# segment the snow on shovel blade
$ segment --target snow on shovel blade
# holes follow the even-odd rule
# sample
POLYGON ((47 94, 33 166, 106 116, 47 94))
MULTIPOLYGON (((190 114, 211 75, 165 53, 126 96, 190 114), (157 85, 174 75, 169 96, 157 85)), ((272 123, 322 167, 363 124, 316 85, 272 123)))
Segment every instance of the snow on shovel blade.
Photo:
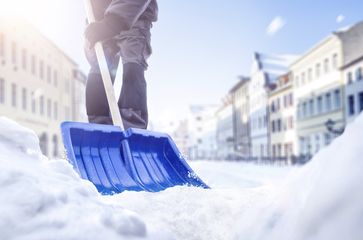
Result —
POLYGON ((130 129, 123 131, 118 127, 107 125, 72 122, 64 122, 61 126, 64 144, 67 154, 68 159, 82 178, 91 181, 101 194, 110 194, 119 193, 126 190, 131 191, 147 191, 154 192, 161 191, 167 188, 179 185, 185 185, 205 188, 209 188, 193 171, 188 165, 178 150, 171 138, 166 134, 159 133, 138 129, 130 129))

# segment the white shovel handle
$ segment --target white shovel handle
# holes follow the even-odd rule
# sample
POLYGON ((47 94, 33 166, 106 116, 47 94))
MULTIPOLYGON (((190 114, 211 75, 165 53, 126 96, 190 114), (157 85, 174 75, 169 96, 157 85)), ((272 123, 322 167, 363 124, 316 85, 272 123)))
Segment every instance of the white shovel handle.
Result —
MULTIPOLYGON (((109 107, 111 114, 112 119, 115 126, 119 126, 123 131, 124 127, 116 99, 114 90, 106 59, 103 47, 101 43, 97 42, 94 47, 96 54, 104 86, 109 107)), ((84 0, 88 22, 91 23, 96 21, 95 18, 91 2, 91 0, 84 0)))

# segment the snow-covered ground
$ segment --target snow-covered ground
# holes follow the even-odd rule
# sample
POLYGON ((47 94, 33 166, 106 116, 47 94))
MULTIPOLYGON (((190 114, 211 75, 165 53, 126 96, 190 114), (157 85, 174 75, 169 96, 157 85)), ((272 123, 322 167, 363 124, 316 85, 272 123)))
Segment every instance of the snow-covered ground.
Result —
POLYGON ((308 239, 331 240, 345 239, 354 240, 363 239, 363 115, 357 121, 347 128, 345 134, 319 153, 310 163, 303 167, 286 167, 258 166, 240 163, 199 161, 189 163, 199 176, 213 188, 208 190, 188 187, 175 187, 159 193, 127 192, 112 196, 100 196, 92 184, 79 178, 70 165, 64 160, 49 160, 41 155, 36 134, 5 118, 0 118, 0 239, 171 239, 205 239, 298 240, 308 239))

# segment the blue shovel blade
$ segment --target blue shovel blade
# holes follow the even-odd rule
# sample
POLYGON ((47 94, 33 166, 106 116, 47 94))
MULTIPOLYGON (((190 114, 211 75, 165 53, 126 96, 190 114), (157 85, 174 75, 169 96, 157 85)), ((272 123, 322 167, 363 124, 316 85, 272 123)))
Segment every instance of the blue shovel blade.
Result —
POLYGON ((210 188, 194 173, 178 150, 175 144, 167 134, 158 133, 139 129, 130 129, 123 131, 118 127, 107 125, 72 122, 64 122, 61 126, 62 136, 68 159, 82 178, 91 181, 101 194, 110 194, 119 193, 123 191, 145 191, 154 192, 161 191, 167 188, 179 185, 185 185, 206 188, 210 188))

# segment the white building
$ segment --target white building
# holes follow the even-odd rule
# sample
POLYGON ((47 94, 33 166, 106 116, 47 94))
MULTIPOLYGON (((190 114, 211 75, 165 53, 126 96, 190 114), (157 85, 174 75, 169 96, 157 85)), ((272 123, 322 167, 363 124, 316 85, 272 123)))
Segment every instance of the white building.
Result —
POLYGON ((253 59, 249 89, 249 109, 250 119, 251 153, 252 157, 261 160, 270 156, 269 122, 268 103, 268 92, 271 84, 275 83, 278 76, 285 74, 288 70, 288 66, 294 58, 286 55, 276 56, 278 55, 270 55, 258 53, 255 53, 253 59))
POLYGON ((216 113, 217 123, 217 132, 216 136, 217 142, 217 158, 223 160, 225 159, 230 160, 234 159, 235 155, 234 143, 233 112, 232 97, 229 95, 224 98, 222 105, 219 108, 216 113))
POLYGON ((62 155, 63 145, 61 142, 60 127, 60 123, 65 120, 76 120, 80 121, 85 120, 84 88, 85 84, 85 76, 80 72, 76 63, 66 55, 50 41, 43 36, 29 24, 19 21, 10 21, 5 18, 0 20, 0 115, 8 117, 33 130, 39 137, 42 150, 44 154, 50 157, 56 157, 62 155))
POLYGON ((249 160, 251 153, 250 133, 249 110, 249 89, 250 79, 246 77, 240 77, 240 81, 235 85, 233 87, 230 91, 232 97, 233 113, 233 122, 234 144, 234 150, 239 159, 249 160))
POLYGON ((360 114, 363 110, 363 54, 362 56, 354 60, 342 67, 344 77, 346 97, 345 101, 346 103, 346 109, 345 113, 347 122, 348 123, 352 122, 358 114, 360 114))
POLYGON ((189 112, 187 120, 188 130, 188 155, 189 159, 214 159, 216 154, 216 120, 215 116, 216 106, 212 105, 194 105, 190 107, 189 112))

